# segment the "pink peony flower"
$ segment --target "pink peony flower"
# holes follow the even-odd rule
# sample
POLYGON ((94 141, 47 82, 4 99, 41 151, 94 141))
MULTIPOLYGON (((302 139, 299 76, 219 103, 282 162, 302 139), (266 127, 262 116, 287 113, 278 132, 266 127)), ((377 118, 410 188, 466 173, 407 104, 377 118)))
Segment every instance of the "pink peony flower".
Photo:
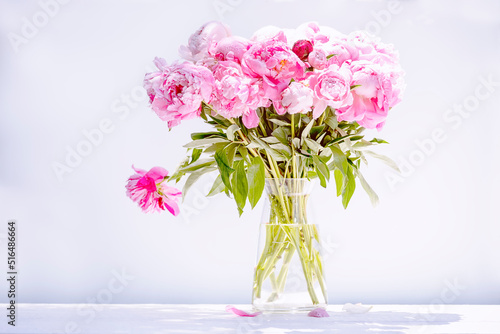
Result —
POLYGON ((375 51, 375 45, 374 40, 363 32, 361 31, 355 31, 350 34, 346 37, 346 41, 351 45, 357 48, 361 54, 369 54, 375 51))
POLYGON ((216 59, 220 61, 224 61, 228 60, 233 61, 240 63, 244 53, 250 48, 251 42, 246 39, 236 36, 231 36, 221 40, 217 43, 212 45, 208 52, 216 59))
POLYGON ((381 43, 376 43, 378 44, 374 44, 374 49, 370 51, 372 52, 367 54, 363 54, 363 53, 359 55, 359 60, 367 60, 372 62, 383 66, 387 66, 393 69, 393 70, 400 71, 399 66, 399 57, 398 53, 394 50, 392 45, 385 44, 381 43))
POLYGON ((129 178, 126 186, 127 192, 127 196, 139 205, 144 212, 148 212, 161 211, 166 209, 176 217, 179 213, 179 208, 177 202, 182 194, 178 189, 168 186, 163 182, 168 175, 168 171, 160 167, 155 167, 147 172, 141 169, 137 169, 132 166, 136 173, 129 178))
POLYGON ((331 27, 324 26, 320 26, 314 22, 308 22, 310 23, 305 23, 296 28, 297 36, 301 36, 301 37, 310 41, 314 44, 318 43, 326 43, 330 40, 334 38, 339 38, 345 36, 331 27))
POLYGON ((257 108, 266 104, 269 104, 268 99, 263 96, 263 91, 261 88, 261 80, 249 77, 244 74, 239 64, 231 61, 223 61, 218 63, 214 70, 215 86, 211 103, 217 113, 227 118, 243 117, 243 123, 248 128, 252 128, 258 125, 259 119, 256 113, 257 108))
POLYGON ((394 49, 392 44, 384 44, 374 38, 370 37, 362 32, 359 31, 351 33, 341 44, 350 52, 350 60, 354 61, 359 60, 367 60, 382 65, 387 65, 395 67, 399 66, 398 58, 399 58, 397 53, 394 49))
POLYGON ((148 73, 145 76, 144 83, 144 87, 149 97, 151 102, 153 101, 157 91, 159 90, 170 70, 165 60, 161 58, 156 57, 153 62, 159 71, 148 73))
POLYGON ((313 45, 310 41, 306 40, 300 40, 294 43, 292 50, 302 61, 306 61, 307 60, 310 53, 313 49, 313 45))
POLYGON ((263 41, 257 42, 243 55, 242 63, 242 67, 245 73, 254 78, 262 78, 264 92, 267 98, 274 100, 278 98, 280 93, 287 87, 292 78, 299 79, 303 78, 305 67, 304 63, 297 57, 287 45, 287 41, 283 32, 279 32, 275 37, 263 41))
POLYGON ((258 30, 252 35, 251 40, 251 41, 256 42, 261 42, 266 40, 271 39, 284 30, 280 28, 275 26, 265 26, 258 30))
POLYGON ((322 70, 328 66, 328 58, 327 60, 328 53, 325 49, 319 48, 315 48, 309 53, 308 58, 308 63, 314 68, 318 70, 322 70))
POLYGON ((309 54, 308 61, 313 68, 318 69, 323 69, 334 63, 335 64, 341 67, 344 62, 350 62, 358 59, 359 51, 354 45, 344 39, 333 38, 324 43, 316 43, 313 51, 309 54))
POLYGON ((298 82, 292 82, 281 94, 281 99, 274 101, 274 105, 277 113, 281 115, 287 112, 290 114, 300 113, 304 114, 312 110, 313 102, 313 91, 308 87, 302 83, 298 82))
POLYGON ((362 126, 369 129, 376 128, 380 130, 384 125, 389 109, 400 102, 401 88, 400 73, 386 71, 383 66, 364 60, 353 62, 351 69, 353 73, 353 78, 352 85, 356 86, 352 91, 354 100, 352 105, 337 110, 338 120, 352 121, 356 121, 362 126))
POLYGON ((314 93, 314 106, 313 117, 318 118, 323 113, 327 106, 334 108, 340 108, 348 106, 352 104, 353 99, 351 91, 352 72, 348 66, 344 66, 340 67, 335 64, 329 65, 329 67, 310 76, 309 80, 309 84, 314 93))
POLYGON ((212 21, 205 24, 201 27, 193 34, 190 37, 187 46, 182 45, 179 49, 179 53, 183 59, 196 62, 208 56, 208 51, 212 44, 216 43, 226 37, 231 36, 230 28, 223 23, 215 21, 212 21))
POLYGON ((168 122, 169 128, 178 125, 181 120, 193 118, 200 115, 201 101, 209 101, 213 90, 214 80, 212 73, 206 67, 194 65, 188 62, 167 66, 165 61, 156 59, 155 62, 160 71, 147 74, 144 81, 144 86, 150 98, 152 108, 161 119, 168 122))

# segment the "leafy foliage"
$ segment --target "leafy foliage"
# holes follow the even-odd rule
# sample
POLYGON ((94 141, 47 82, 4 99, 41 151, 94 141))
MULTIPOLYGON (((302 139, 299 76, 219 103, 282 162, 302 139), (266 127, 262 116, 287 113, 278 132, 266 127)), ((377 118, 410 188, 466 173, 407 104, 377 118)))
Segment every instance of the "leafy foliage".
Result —
POLYGON ((335 180, 337 196, 342 196, 342 204, 346 209, 356 188, 356 178, 368 194, 374 206, 378 201, 378 197, 359 171, 362 162, 366 163, 365 154, 380 159, 397 170, 397 166, 391 159, 368 150, 374 146, 388 142, 377 138, 367 141, 362 134, 364 128, 354 122, 338 122, 335 112, 329 106, 319 119, 313 119, 310 114, 290 114, 278 115, 272 107, 259 109, 260 123, 256 128, 247 129, 239 119, 226 119, 213 113, 209 105, 204 104, 201 115, 205 122, 212 125, 217 131, 195 133, 191 135, 193 141, 185 145, 191 155, 182 162, 176 171, 170 178, 178 182, 183 176, 187 176, 183 193, 184 197, 190 188, 203 174, 217 170, 219 174, 207 196, 211 196, 224 192, 235 199, 239 213, 243 213, 247 200, 253 209, 262 196, 266 178, 318 178, 321 186, 326 187, 331 178, 335 180))

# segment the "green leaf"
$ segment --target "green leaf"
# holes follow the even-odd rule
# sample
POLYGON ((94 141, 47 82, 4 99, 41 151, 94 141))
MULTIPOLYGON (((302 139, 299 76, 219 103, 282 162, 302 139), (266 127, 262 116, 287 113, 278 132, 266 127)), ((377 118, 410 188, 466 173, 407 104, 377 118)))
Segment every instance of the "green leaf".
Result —
POLYGON ((337 55, 338 54, 332 54, 330 55, 329 55, 325 58, 328 59, 329 59, 337 55))
POLYGON ((236 143, 232 143, 226 147, 226 152, 228 159, 229 166, 233 167, 233 164, 235 157, 237 149, 240 145, 236 143))
POLYGON ((339 169, 335 169, 334 172, 334 176, 336 185, 336 189, 337 197, 341 195, 342 193, 343 188, 344 184, 343 174, 342 173, 339 169))
POLYGON ((357 135, 350 137, 349 140, 352 141, 356 141, 361 139, 365 136, 363 135, 357 135))
POLYGON ((212 119, 212 120, 218 124, 219 124, 225 127, 226 128, 230 126, 232 124, 227 119, 223 118, 215 117, 211 115, 208 116, 212 119))
POLYGON ((191 138, 193 141, 196 140, 202 139, 213 136, 224 137, 220 132, 196 132, 198 133, 193 133, 191 134, 191 138))
POLYGON ((250 139, 251 137, 251 142, 246 146, 249 148, 258 148, 264 150, 270 155, 277 161, 284 161, 288 158, 282 154, 272 148, 266 143, 262 140, 256 136, 252 135, 249 135, 250 139))
POLYGON ((191 156, 191 162, 189 163, 192 163, 198 160, 201 155, 201 154, 203 151, 204 150, 200 149, 194 148, 196 149, 193 149, 191 156))
POLYGON ((326 179, 327 180, 331 179, 330 178, 330 172, 327 165, 326 164, 319 156, 315 155, 313 155, 313 162, 316 167, 326 179))
POLYGON ((271 148, 284 155, 287 159, 291 159, 292 156, 292 152, 290 146, 282 144, 280 141, 279 143, 270 145, 271 148))
POLYGON ((281 143, 279 139, 273 136, 269 136, 271 137, 262 137, 261 139, 267 143, 272 144, 274 144, 281 143))
POLYGON ((333 156, 333 162, 335 167, 340 170, 343 175, 346 176, 347 172, 348 164, 346 155, 343 152, 338 146, 333 145, 329 147, 332 152, 333 156))
POLYGON ((301 142, 302 144, 306 141, 305 140, 309 134, 311 130, 315 120, 313 119, 311 119, 311 120, 304 130, 303 131, 301 135, 301 142))
POLYGON ((348 166, 347 172, 346 177, 347 175, 346 183, 344 189, 342 193, 342 203, 345 209, 348 205, 353 194, 355 190, 356 186, 355 178, 352 171, 352 167, 348 166))
POLYGON ((272 135, 278 139, 281 143, 285 145, 289 145, 288 138, 288 137, 290 130, 286 128, 282 127, 277 127, 272 133, 272 135))
POLYGON ((388 142, 382 139, 377 138, 373 138, 373 139, 369 141, 373 143, 383 144, 386 143, 384 144, 389 144, 388 142))
POLYGON ((191 164, 188 165, 179 169, 179 172, 184 173, 194 172, 194 171, 210 166, 214 164, 214 160, 211 158, 206 158, 204 159, 200 159, 191 164))
POLYGON ((290 127, 291 125, 290 123, 277 119, 273 119, 271 118, 268 120, 279 126, 283 126, 290 127))
POLYGON ((379 201, 379 197, 367 182, 361 173, 358 169, 355 169, 355 172, 363 188, 369 196, 371 202, 374 207, 378 205, 379 201))
POLYGON ((320 144, 321 144, 321 143, 326 135, 327 135, 327 132, 324 132, 320 137, 316 139, 316 142, 320 144))
POLYGON ((326 117, 324 121, 332 130, 335 130, 337 128, 338 124, 338 123, 337 119, 335 115, 331 115, 333 116, 326 117))
POLYGON ((185 157, 181 162, 173 174, 168 178, 169 180, 170 181, 175 180, 175 182, 178 182, 185 174, 186 173, 181 170, 184 168, 189 164, 189 157, 185 157))
POLYGON ((323 148, 320 144, 313 140, 309 138, 305 138, 305 142, 308 148, 312 150, 314 154, 318 154, 320 150, 324 149, 323 148))
POLYGON ((313 179, 317 177, 317 173, 315 171, 309 170, 307 173, 307 178, 309 179, 313 179))
POLYGON ((226 132, 227 136, 227 137, 230 141, 234 141, 235 140, 235 136, 234 133, 241 128, 236 124, 232 124, 232 125, 228 127, 226 132))
POLYGON ((231 191, 232 190, 230 180, 230 176, 234 171, 234 170, 229 164, 227 156, 225 151, 224 150, 220 150, 215 153, 214 158, 218 166, 221 177, 224 184, 229 191, 231 191))
POLYGON ((184 145, 185 148, 195 148, 207 146, 215 143, 226 142, 227 142, 227 139, 219 137, 210 137, 212 138, 207 138, 195 140, 189 143, 184 145))
POLYGON ((315 170, 317 175, 320 180, 320 185, 325 188, 326 188, 327 184, 326 179, 323 173, 319 170, 318 166, 315 166, 315 170))
POLYGON ((350 88, 352 90, 356 88, 362 86, 360 85, 351 85, 350 88))
POLYGON ((225 187, 224 183, 223 183, 221 175, 218 175, 214 182, 212 187, 211 189, 207 195, 207 197, 213 196, 220 193, 224 191, 225 187))
POLYGON ((247 176, 245 172, 244 161, 240 160, 235 163, 235 172, 232 177, 232 187, 234 198, 237 204, 239 213, 241 214, 245 206, 248 192, 248 185, 247 176))
POLYGON ((208 154, 213 153, 220 150, 225 149, 228 145, 229 142, 218 142, 220 143, 215 143, 211 145, 204 150, 204 153, 208 154))
POLYGON ((185 199, 187 194, 189 190, 196 181, 204 174, 216 170, 216 167, 206 167, 208 168, 201 169, 197 171, 190 174, 185 183, 182 190, 182 196, 183 200, 185 199))
POLYGON ((311 129, 310 134, 312 138, 318 138, 319 134, 325 129, 326 125, 324 123, 323 125, 317 126, 313 126, 311 129))
POLYGON ((367 150, 363 152, 374 157, 382 161, 390 167, 392 168, 399 173, 401 172, 396 162, 384 155, 379 154, 372 151, 367 150))
POLYGON ((262 195, 265 185, 265 169, 264 165, 262 161, 259 157, 255 157, 251 159, 251 164, 248 168, 247 175, 248 173, 248 180, 250 180, 249 185, 248 198, 252 208, 257 204, 262 195))
POLYGON ((368 147, 375 145, 374 143, 367 141, 363 139, 361 139, 353 145, 352 146, 353 149, 358 150, 362 150, 368 147))
POLYGON ((327 146, 342 142, 342 141, 346 141, 345 140, 356 136, 354 135, 344 135, 346 136, 342 136, 334 139, 327 144, 327 146))
POLYGON ((248 150, 245 146, 241 146, 241 144, 238 148, 238 152, 239 152, 243 160, 250 162, 249 157, 248 150))

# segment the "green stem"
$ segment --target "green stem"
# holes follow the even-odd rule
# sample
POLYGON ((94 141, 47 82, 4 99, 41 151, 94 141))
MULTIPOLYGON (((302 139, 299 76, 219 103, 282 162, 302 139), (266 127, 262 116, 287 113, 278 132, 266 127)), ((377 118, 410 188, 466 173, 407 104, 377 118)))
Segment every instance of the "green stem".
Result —
POLYGON ((321 116, 319 121, 318 126, 322 125, 323 121, 328 110, 328 107, 323 113, 321 116))
MULTIPOLYGON (((314 289, 314 283, 318 280, 324 300, 326 301, 326 288, 324 284, 323 271, 320 254, 313 246, 313 241, 319 239, 315 225, 308 225, 305 208, 308 195, 297 195, 303 191, 301 181, 287 184, 290 195, 284 194, 284 189, 280 187, 279 178, 275 178, 274 182, 270 183, 271 187, 269 195, 270 207, 270 221, 265 225, 266 241, 255 272, 254 285, 254 298, 260 298, 262 285, 268 278, 271 284, 272 292, 266 301, 271 302, 276 301, 285 288, 290 263, 296 251, 301 265, 303 274, 307 285, 307 289, 313 305, 318 305, 320 301, 314 289), (281 260, 281 267, 278 274, 276 268, 281 260)), ((272 157, 268 156, 272 173, 277 175, 276 170, 277 166, 273 161, 272 157)))

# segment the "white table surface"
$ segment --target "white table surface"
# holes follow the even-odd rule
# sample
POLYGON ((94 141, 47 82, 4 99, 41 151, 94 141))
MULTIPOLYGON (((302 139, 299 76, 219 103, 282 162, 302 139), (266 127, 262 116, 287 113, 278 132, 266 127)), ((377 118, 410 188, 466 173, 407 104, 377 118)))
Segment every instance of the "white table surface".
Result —
MULTIPOLYGON (((489 333, 500 334, 500 305, 375 305, 370 312, 363 314, 352 314, 343 312, 341 304, 328 306, 329 318, 310 318, 306 313, 288 314, 264 314, 254 318, 238 317, 225 311, 225 305, 146 305, 142 304, 134 305, 88 304, 84 305, 70 304, 17 304, 16 327, 7 325, 6 308, 8 304, 0 304, 4 314, 0 318, 0 333, 129 333, 133 334, 150 333, 326 333, 356 334, 367 333, 382 333, 398 334, 405 333, 489 333)), ((250 305, 234 305, 239 308, 250 311, 250 305)))

